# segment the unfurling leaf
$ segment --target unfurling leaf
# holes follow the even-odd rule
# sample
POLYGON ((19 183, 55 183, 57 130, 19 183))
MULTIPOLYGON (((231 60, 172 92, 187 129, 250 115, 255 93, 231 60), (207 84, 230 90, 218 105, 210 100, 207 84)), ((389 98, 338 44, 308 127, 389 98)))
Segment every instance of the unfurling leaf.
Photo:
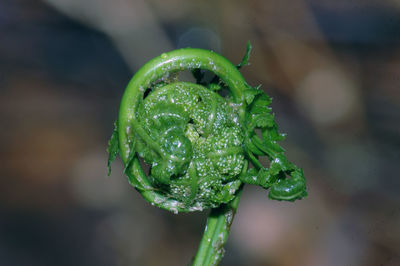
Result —
POLYGON ((119 146, 118 133, 117 122, 115 122, 114 125, 114 129, 111 137, 108 143, 108 146, 107 151, 109 155, 107 164, 108 168, 108 177, 111 173, 111 165, 112 163, 116 158, 119 152, 119 146))

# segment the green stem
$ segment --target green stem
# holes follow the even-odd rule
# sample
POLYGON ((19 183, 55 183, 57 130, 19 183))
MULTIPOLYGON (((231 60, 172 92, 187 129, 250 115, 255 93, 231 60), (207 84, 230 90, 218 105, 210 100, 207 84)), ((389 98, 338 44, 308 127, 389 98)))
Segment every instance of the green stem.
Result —
POLYGON ((218 265, 224 254, 224 246, 227 240, 230 230, 231 225, 239 203, 242 191, 243 185, 234 200, 228 204, 219 207, 212 210, 207 220, 205 230, 202 238, 196 255, 193 261, 192 266, 205 266, 218 265))

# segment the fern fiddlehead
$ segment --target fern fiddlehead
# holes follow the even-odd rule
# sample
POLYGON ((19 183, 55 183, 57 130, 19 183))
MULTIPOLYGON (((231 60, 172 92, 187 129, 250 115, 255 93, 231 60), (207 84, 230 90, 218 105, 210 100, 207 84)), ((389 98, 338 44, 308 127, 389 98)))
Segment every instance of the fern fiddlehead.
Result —
POLYGON ((231 223, 238 205, 243 184, 259 185, 270 190, 269 195, 271 199, 292 201, 307 196, 303 171, 287 160, 283 149, 276 143, 285 137, 279 133, 270 108, 271 99, 261 90, 248 85, 238 69, 247 64, 251 47, 248 43, 247 52, 240 64, 236 66, 220 55, 208 50, 186 48, 165 53, 145 64, 134 76, 129 83, 122 98, 118 120, 109 144, 109 168, 118 153, 122 158, 129 181, 143 196, 147 201, 156 206, 175 213, 197 211, 212 208, 198 252, 192 265, 216 265, 223 256, 223 246, 226 241, 231 223), (178 73, 187 69, 191 70, 197 83, 178 81, 178 73), (211 71, 215 76, 208 82, 204 80, 203 70, 211 71), (269 167, 264 167, 259 160, 259 156, 266 156, 270 161, 269 167), (147 175, 141 166, 140 157, 151 168, 147 175))

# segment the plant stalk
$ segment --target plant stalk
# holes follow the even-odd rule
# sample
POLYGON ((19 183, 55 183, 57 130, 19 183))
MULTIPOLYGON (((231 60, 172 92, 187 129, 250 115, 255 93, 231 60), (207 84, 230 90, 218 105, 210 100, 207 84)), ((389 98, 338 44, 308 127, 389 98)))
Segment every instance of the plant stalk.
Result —
POLYGON ((242 192, 243 186, 239 190, 238 194, 233 201, 228 204, 226 204, 214 209, 212 209, 207 221, 204 233, 202 238, 196 255, 193 261, 192 266, 207 266, 216 265, 220 262, 223 257, 225 251, 224 246, 227 241, 230 230, 231 225, 239 203, 242 192))

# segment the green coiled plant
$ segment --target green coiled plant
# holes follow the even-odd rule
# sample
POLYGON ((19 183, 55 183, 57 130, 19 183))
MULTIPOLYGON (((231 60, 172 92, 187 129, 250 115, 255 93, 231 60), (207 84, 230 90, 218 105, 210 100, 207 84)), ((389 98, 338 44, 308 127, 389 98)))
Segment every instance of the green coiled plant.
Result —
POLYGON ((164 53, 145 64, 133 77, 129 83, 122 98, 119 114, 109 145, 109 172, 111 163, 119 153, 124 165, 124 172, 128 177, 130 184, 140 192, 145 199, 153 205, 175 213, 198 211, 211 208, 205 231, 197 253, 193 260, 193 265, 216 265, 221 260, 231 224, 238 205, 242 189, 244 184, 259 185, 269 190, 269 199, 292 201, 306 197, 306 185, 303 171, 287 160, 282 147, 276 142, 284 139, 284 135, 279 132, 269 105, 272 99, 259 88, 248 85, 238 70, 247 64, 251 49, 248 42, 247 51, 241 63, 236 66, 219 54, 207 50, 187 48, 164 53), (179 73, 185 70, 191 70, 197 83, 179 81, 179 73), (259 161, 263 155, 271 162, 266 167, 259 161), (205 78, 205 71, 213 72, 213 77, 205 78))

